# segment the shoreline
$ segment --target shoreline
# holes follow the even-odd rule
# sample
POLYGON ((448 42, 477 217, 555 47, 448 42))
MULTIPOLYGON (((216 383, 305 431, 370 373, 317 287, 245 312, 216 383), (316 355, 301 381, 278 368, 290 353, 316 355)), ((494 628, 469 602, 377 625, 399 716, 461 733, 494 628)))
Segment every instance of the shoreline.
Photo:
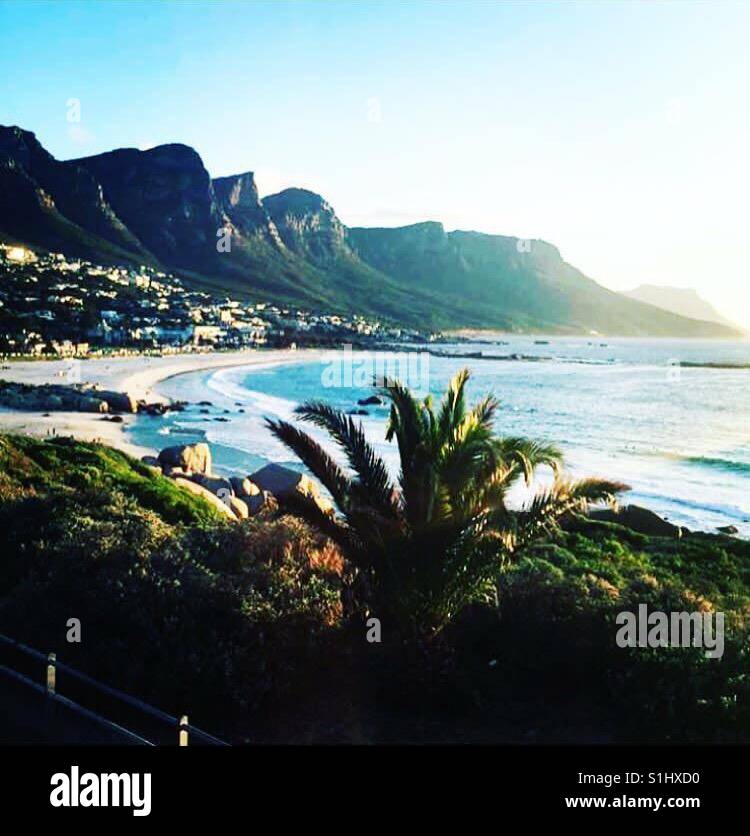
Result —
MULTIPOLYGON (((78 381, 129 394, 135 398, 152 403, 165 403, 185 397, 195 405, 204 396, 200 387, 189 385, 184 396, 176 389, 163 386, 167 381, 189 374, 201 375, 222 369, 244 367, 250 372, 268 367, 306 364, 321 359, 324 349, 270 349, 196 353, 158 357, 144 356, 82 360, 75 363, 78 381)), ((114 421, 97 413, 56 411, 45 414, 40 411, 21 410, 12 406, 0 408, 0 431, 42 438, 70 436, 82 441, 103 443, 138 459, 144 456, 156 456, 162 448, 178 442, 142 430, 150 426, 155 429, 163 425, 152 417, 142 414, 123 413, 114 421)), ((746 516, 739 521, 736 513, 711 506, 688 512, 676 510, 681 494, 663 493, 657 500, 649 493, 630 501, 653 509, 664 518, 694 530, 712 532, 721 524, 739 527, 741 536, 750 534, 746 516), (698 522, 691 517, 708 517, 698 522)), ((0 377, 13 382, 37 385, 67 383, 67 374, 74 364, 69 360, 15 362, 11 368, 0 371, 0 377)), ((230 442, 215 442, 244 456, 264 457, 260 450, 234 447, 230 442)))
MULTIPOLYGON (((263 350, 251 349, 233 352, 212 352, 164 357, 99 358, 77 361, 76 372, 80 371, 80 382, 96 384, 105 389, 127 392, 138 400, 167 403, 169 399, 159 393, 157 386, 167 380, 181 375, 228 367, 291 364, 315 359, 321 354, 319 349, 273 349, 263 350)), ((47 414, 31 411, 0 408, 0 432, 14 433, 42 438, 71 436, 81 441, 104 443, 137 458, 158 453, 156 449, 133 443, 129 437, 129 431, 141 416, 134 414, 122 414, 122 422, 113 422, 93 413, 58 411, 47 414)), ((64 382, 72 366, 70 359, 42 361, 21 361, 0 372, 0 378, 13 382, 38 385, 64 382)))

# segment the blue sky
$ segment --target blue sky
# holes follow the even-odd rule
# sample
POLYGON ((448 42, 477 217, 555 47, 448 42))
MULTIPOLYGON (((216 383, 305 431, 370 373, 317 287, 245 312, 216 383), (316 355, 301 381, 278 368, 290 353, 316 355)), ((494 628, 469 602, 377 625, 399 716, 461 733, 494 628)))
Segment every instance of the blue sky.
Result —
POLYGON ((349 225, 398 225, 425 219, 442 220, 447 227, 543 238, 557 244, 565 258, 607 286, 622 290, 643 282, 695 287, 725 314, 750 327, 750 240, 747 216, 750 134, 750 3, 712 2, 388 2, 313 0, 294 2, 96 2, 4 0, 0 5, 0 122, 30 128, 53 154, 64 159, 125 146, 147 147, 176 140, 196 147, 213 176, 254 169, 263 194, 294 184, 320 191, 349 225), (67 101, 81 100, 81 123, 67 122, 67 101))

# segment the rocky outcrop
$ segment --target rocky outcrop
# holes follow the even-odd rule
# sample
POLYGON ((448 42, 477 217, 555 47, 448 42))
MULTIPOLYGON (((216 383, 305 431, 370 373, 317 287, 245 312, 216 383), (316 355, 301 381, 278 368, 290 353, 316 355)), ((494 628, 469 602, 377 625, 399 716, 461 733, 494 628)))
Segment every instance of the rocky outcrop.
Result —
POLYGON ((95 385, 85 384, 55 384, 33 385, 0 381, 0 404, 16 409, 51 411, 68 411, 110 413, 125 413, 132 414, 139 411, 140 405, 130 394, 111 390, 104 390, 95 385))
POLYGON ((107 402, 110 412, 138 413, 139 404, 134 397, 127 393, 110 390, 96 390, 97 396, 107 402))
POLYGON ((213 187, 219 207, 229 219, 236 230, 246 238, 259 240, 283 250, 284 245, 277 228, 260 199, 252 171, 247 173, 212 179, 213 187))
POLYGON ((346 229, 335 213, 332 207, 319 195, 307 190, 296 188, 291 188, 265 198, 263 204, 287 248, 298 255, 309 259, 318 264, 327 264, 344 254, 350 254, 346 241, 346 229))
POLYGON ((203 267, 216 261, 217 230, 224 226, 224 217, 216 203, 210 177, 196 151, 183 144, 168 144, 143 151, 133 148, 121 149, 72 161, 77 165, 88 171, 102 187, 104 196, 119 217, 146 248, 164 262, 187 268, 203 267))
POLYGON ((212 458, 209 446, 205 443, 200 442, 192 445, 179 445, 166 448, 159 453, 158 460, 160 464, 165 470, 179 467, 184 474, 201 474, 209 477, 212 472, 212 458))
POLYGON ((275 464, 269 464, 249 476, 249 479, 259 487, 261 491, 267 491, 279 499, 283 499, 295 492, 311 498, 325 514, 333 514, 334 510, 333 505, 323 496, 317 483, 304 474, 294 470, 275 464))
POLYGON ((143 456, 143 463, 195 494, 206 499, 225 516, 240 520, 262 513, 270 513, 277 510, 281 501, 295 493, 310 497, 325 514, 333 515, 334 507, 323 495, 320 487, 313 479, 297 471, 274 464, 267 465, 248 477, 238 476, 223 477, 211 474, 212 462, 210 447, 203 442, 195 444, 174 446, 163 449, 157 457, 143 456))
POLYGON ((672 537, 681 537, 686 530, 681 527, 673 524, 646 508, 631 504, 615 509, 608 509, 596 510, 589 513, 591 519, 608 522, 615 522, 639 533, 651 536, 672 537))
POLYGON ((144 456, 141 461, 156 472, 162 474, 192 493, 205 499, 224 516, 236 520, 244 520, 261 513, 271 513, 277 511, 279 506, 278 499, 297 491, 313 498, 325 513, 333 513, 333 507, 321 494, 320 488, 312 479, 293 470, 276 465, 267 465, 251 477, 235 476, 225 477, 211 474, 212 458, 208 444, 202 443, 174 446, 163 449, 157 457, 144 456), (256 477, 261 479, 263 486, 256 482, 256 477))
POLYGON ((106 413, 111 411, 110 406, 103 393, 86 386, 71 386, 51 384, 38 386, 0 381, 0 405, 19 410, 36 410, 48 412, 57 411, 68 411, 106 413))

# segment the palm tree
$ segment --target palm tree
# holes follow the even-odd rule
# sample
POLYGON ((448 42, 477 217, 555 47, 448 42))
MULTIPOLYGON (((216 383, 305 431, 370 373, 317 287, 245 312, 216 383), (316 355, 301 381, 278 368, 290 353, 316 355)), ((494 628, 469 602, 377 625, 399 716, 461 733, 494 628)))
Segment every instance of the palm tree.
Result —
POLYGON ((494 596, 494 581, 508 560, 533 539, 549 532, 561 517, 592 502, 610 501, 627 486, 598 478, 572 482, 561 475, 562 455, 556 447, 519 437, 496 437, 492 424, 500 403, 489 395, 468 409, 464 390, 471 374, 466 368, 454 376, 437 411, 430 396, 420 401, 399 381, 387 381, 381 393, 391 404, 386 439, 397 441, 401 467, 397 485, 392 482, 386 466, 366 440, 361 424, 322 401, 307 402, 295 409, 300 418, 326 431, 344 454, 349 467, 344 470, 315 439, 288 422, 265 419, 270 431, 294 452, 329 492, 340 514, 328 517, 311 499, 296 494, 289 502, 287 509, 308 521, 337 542, 355 568, 366 591, 365 611, 391 620, 400 629, 406 626, 428 635, 442 628, 467 602, 494 596), (508 492, 521 478, 530 484, 537 467, 549 466, 555 475, 551 487, 539 491, 525 508, 513 511, 506 503, 508 492))

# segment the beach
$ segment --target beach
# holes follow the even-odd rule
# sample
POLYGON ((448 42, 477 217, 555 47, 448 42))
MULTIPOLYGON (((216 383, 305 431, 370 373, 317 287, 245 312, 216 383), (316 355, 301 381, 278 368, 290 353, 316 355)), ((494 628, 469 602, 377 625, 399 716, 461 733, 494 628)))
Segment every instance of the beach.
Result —
MULTIPOLYGON (((576 477, 607 476, 632 486, 622 501, 647 507, 678 525, 694 530, 712 531, 721 526, 735 526, 742 536, 750 536, 750 506, 747 501, 750 460, 747 431, 750 408, 746 363, 750 360, 748 342, 609 339, 605 344, 581 338, 554 338, 539 346, 532 336, 516 336, 500 347, 469 343, 452 346, 462 357, 430 356, 423 369, 434 397, 439 398, 452 375, 466 364, 473 374, 467 392, 472 401, 492 391, 502 399, 495 426, 501 435, 528 436, 557 444, 564 453, 567 472, 576 477), (519 359, 465 359, 466 351, 515 354, 519 359), (525 362, 523 358, 533 352, 545 356, 545 363, 525 362)), ((300 468, 300 462, 265 429, 265 417, 294 420, 294 408, 300 401, 322 399, 344 412, 357 414, 369 441, 397 478, 398 451, 384 439, 389 407, 385 404, 362 407, 359 401, 372 393, 369 374, 364 388, 353 385, 330 385, 319 364, 330 352, 310 350, 264 350, 85 360, 75 367, 82 382, 126 393, 150 403, 185 401, 188 409, 157 416, 126 414, 119 424, 85 412, 0 411, 0 430, 43 437, 71 435, 81 440, 104 442, 136 457, 155 454, 166 446, 204 441, 211 446, 217 474, 251 473, 269 462, 300 468)), ((65 383, 72 361, 16 362, 0 373, 7 380, 32 384, 65 383)), ((341 362, 350 362, 355 373, 368 354, 341 355, 341 362)), ((327 447, 331 443, 314 427, 305 428, 327 447)), ((527 499, 525 489, 519 489, 518 502, 527 499)))
MULTIPOLYGON (((316 350, 269 349, 228 352, 184 354, 159 357, 143 356, 75 360, 23 361, 12 363, 0 373, 0 380, 37 385, 67 383, 73 369, 79 382, 97 385, 101 388, 129 393, 136 399, 153 403, 167 400, 157 390, 158 383, 182 374, 240 366, 271 366, 315 359, 320 353, 316 350)), ((95 413, 71 412, 51 412, 47 415, 40 412, 0 409, 0 432, 17 433, 39 437, 72 436, 81 441, 96 441, 107 444, 136 457, 158 453, 154 448, 134 443, 126 432, 140 416, 134 414, 122 416, 122 423, 112 422, 95 413)))

